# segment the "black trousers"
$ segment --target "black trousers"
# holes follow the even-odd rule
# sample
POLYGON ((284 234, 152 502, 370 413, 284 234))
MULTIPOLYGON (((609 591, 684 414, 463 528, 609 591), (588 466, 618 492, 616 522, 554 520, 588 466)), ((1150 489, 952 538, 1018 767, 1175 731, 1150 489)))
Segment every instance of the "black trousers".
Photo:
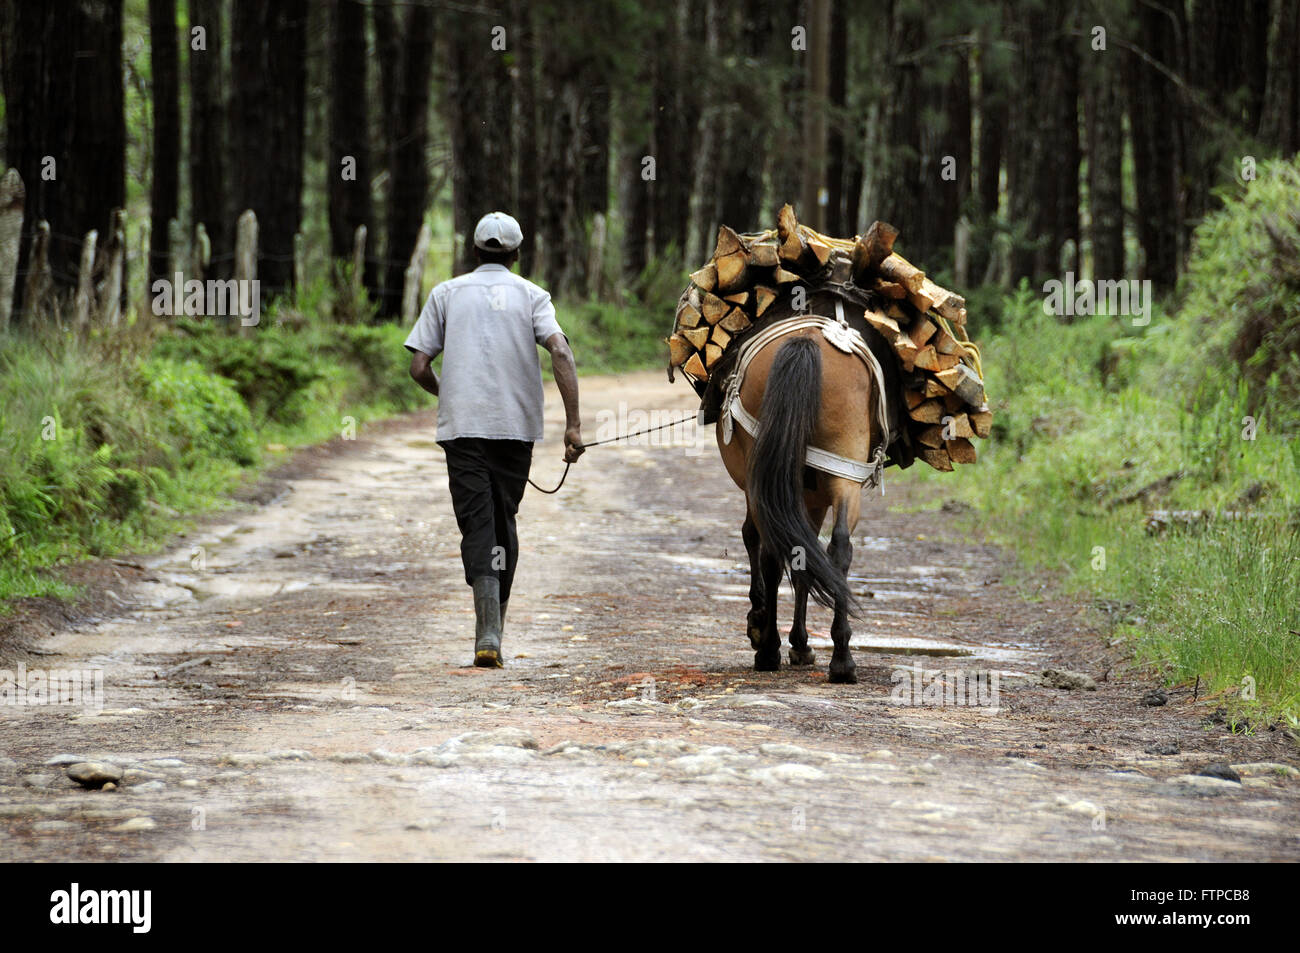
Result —
POLYGON ((501 602, 508 600, 518 558, 516 514, 525 489, 532 458, 532 443, 525 441, 473 438, 459 438, 438 443, 445 452, 453 507, 462 538, 461 551, 467 585, 486 575, 498 577, 501 602))

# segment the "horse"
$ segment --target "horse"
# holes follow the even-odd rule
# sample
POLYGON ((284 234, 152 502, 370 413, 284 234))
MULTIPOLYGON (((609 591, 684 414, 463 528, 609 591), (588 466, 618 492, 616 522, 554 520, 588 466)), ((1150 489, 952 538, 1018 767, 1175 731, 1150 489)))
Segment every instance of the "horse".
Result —
MULTIPOLYGON (((861 482, 807 467, 804 460, 810 445, 855 461, 868 461, 887 439, 890 421, 877 419, 878 382, 861 357, 833 346, 818 328, 793 331, 762 345, 749 359, 737 396, 745 410, 759 420, 755 436, 742 427, 717 426, 717 441, 725 468, 747 500, 742 536, 749 557, 751 574, 747 626, 756 671, 779 670, 781 641, 777 623, 778 590, 784 572, 789 572, 795 594, 795 609, 789 637, 789 659, 791 666, 814 666, 815 654, 808 644, 806 613, 809 595, 834 610, 829 682, 851 684, 858 680, 850 648, 850 615, 857 615, 857 604, 847 580, 854 549, 850 540, 861 514, 861 482), (833 518, 829 545, 823 551, 818 534, 829 512, 833 518)), ((808 296, 807 314, 835 316, 836 296, 825 291, 808 296)), ((777 320, 798 316, 787 300, 773 303, 777 320)), ((875 351, 874 333, 863 320, 851 324, 875 351)))

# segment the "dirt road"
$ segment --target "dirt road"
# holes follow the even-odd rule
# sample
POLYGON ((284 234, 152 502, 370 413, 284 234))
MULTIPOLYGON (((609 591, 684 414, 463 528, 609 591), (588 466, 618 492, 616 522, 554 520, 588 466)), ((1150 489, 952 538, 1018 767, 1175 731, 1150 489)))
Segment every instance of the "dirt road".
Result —
MULTIPOLYGON (((430 413, 363 431, 358 441, 304 454, 281 474, 274 501, 209 525, 137 569, 121 566, 115 617, 60 630, 0 666, 102 672, 102 706, 0 705, 0 860, 805 860, 1300 860, 1300 786, 1295 748, 1274 734, 1233 735, 1184 693, 1155 708, 1142 703, 1152 685, 1117 673, 1115 656, 1089 631, 1082 608, 1045 596, 1032 602, 1000 580, 1010 557, 989 546, 949 538, 933 515, 909 513, 908 475, 889 471, 886 497, 872 496, 854 539, 853 583, 867 609, 854 628, 859 685, 827 684, 829 613, 811 611, 818 667, 756 675, 743 625, 748 579, 740 532, 742 501, 724 474, 711 438, 592 449, 557 497, 528 492, 521 515, 522 559, 508 622, 505 671, 470 669, 473 615, 430 413), (912 705, 899 691, 937 671, 984 674, 983 689, 912 705), (94 759, 126 772, 113 790, 84 790, 65 776, 65 763, 94 759), (1054 667, 1095 676, 1097 691, 1045 687, 1037 674, 1054 667), (1198 774, 1214 763, 1237 764, 1240 782, 1198 774)), ((635 410, 692 409, 686 387, 669 388, 658 373, 584 380, 585 435, 648 423, 635 410)), ((533 477, 546 486, 559 477, 559 410, 550 394, 548 442, 539 447, 533 477)))

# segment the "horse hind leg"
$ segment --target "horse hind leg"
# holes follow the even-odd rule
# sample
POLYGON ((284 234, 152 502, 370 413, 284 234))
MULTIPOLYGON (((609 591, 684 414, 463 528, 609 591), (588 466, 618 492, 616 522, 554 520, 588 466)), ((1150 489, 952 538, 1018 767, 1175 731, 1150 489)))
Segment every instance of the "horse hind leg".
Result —
MULTIPOLYGON (((833 683, 852 684, 857 683, 856 668, 849 646, 851 630, 847 600, 837 599, 831 631, 834 647, 829 669, 829 681, 833 683)), ((834 527, 828 550, 828 554, 836 568, 847 576, 852 559, 851 531, 857 520, 856 506, 851 507, 854 511, 851 515, 849 501, 841 499, 836 502, 834 527)))
POLYGON ((780 667, 780 634, 776 624, 777 612, 777 603, 783 567, 781 558, 763 546, 760 550, 761 573, 764 587, 764 623, 759 641, 755 647, 754 666, 755 671, 777 671, 780 667))
POLYGON ((747 616, 747 634, 753 648, 757 650, 762 640, 767 617, 765 589, 760 555, 761 541, 759 532, 751 514, 747 512, 742 528, 742 537, 750 560, 750 587, 749 596, 751 607, 747 616))
MULTIPOLYGON (((796 578, 794 584, 795 606, 793 620, 789 636, 789 661, 792 666, 810 666, 815 664, 815 652, 809 648, 806 620, 809 591, 807 583, 796 578)), ((814 526, 820 527, 825 517, 826 508, 819 508, 810 513, 810 518, 814 526)))
POLYGON ((792 666, 810 666, 815 664, 815 653, 808 645, 808 636, 806 626, 806 616, 809 591, 806 583, 796 582, 794 586, 795 605, 794 616, 789 638, 789 661, 792 666))

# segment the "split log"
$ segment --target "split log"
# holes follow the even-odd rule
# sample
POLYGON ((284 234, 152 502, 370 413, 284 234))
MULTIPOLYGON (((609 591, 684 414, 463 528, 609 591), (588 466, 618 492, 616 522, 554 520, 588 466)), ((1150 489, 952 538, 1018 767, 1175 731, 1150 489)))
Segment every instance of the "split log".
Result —
POLYGON ((696 350, 690 342, 677 333, 666 339, 669 347, 670 359, 670 366, 674 367, 683 365, 696 350))
POLYGON ((698 326, 703 319, 701 313, 688 302, 685 301, 677 313, 676 321, 677 327, 693 328, 698 326))
POLYGON ((748 254, 742 249, 728 255, 715 259, 717 275, 717 291, 723 293, 734 291, 744 285, 748 260, 748 254))
POLYGON ((705 364, 708 369, 712 369, 715 364, 721 359, 723 352, 723 348, 717 344, 710 342, 705 346, 705 364))
POLYGON ((711 331, 710 327, 705 326, 683 330, 679 333, 697 350, 702 350, 709 338, 711 331))
POLYGON ((908 412, 912 420, 928 424, 939 424, 944 416, 944 405, 939 399, 924 400, 908 412))
POLYGON ((784 285, 799 282, 803 280, 800 275, 789 271, 779 266, 775 271, 774 277, 779 285, 784 285))
POLYGON ((717 325, 718 328, 722 328, 730 332, 737 332, 742 331, 751 326, 752 323, 746 313, 740 308, 733 308, 717 325))
POLYGON ((919 349, 925 346, 937 331, 936 325, 923 316, 919 316, 908 329, 907 333, 914 346, 919 349))
POLYGON ((964 350, 959 343, 953 336, 943 329, 939 329, 935 337, 931 341, 935 348, 940 354, 959 355, 963 354, 964 350))
POLYGON ((864 234, 856 239, 852 255, 852 271, 855 284, 861 285, 877 274, 883 261, 892 253, 893 245, 898 235, 898 230, 887 223, 875 220, 864 234))
POLYGON ((737 233, 725 224, 719 227, 718 235, 713 256, 714 261, 744 250, 746 245, 737 233))
POLYGON ((751 251, 750 264, 755 267, 762 268, 776 267, 779 263, 779 251, 775 244, 768 242, 762 242, 751 245, 751 251))
POLYGON ((892 300, 900 300, 906 298, 908 293, 906 288, 901 284, 894 282, 881 279, 875 279, 870 286, 872 290, 892 300))
POLYGON ((706 322, 710 325, 716 324, 730 310, 730 306, 722 299, 711 293, 707 293, 703 303, 702 314, 706 322))
POLYGON ((916 434, 916 440, 919 445, 932 449, 938 449, 942 447, 944 443, 943 432, 943 427, 939 425, 931 425, 918 430, 916 434))
POLYGON ((779 246, 779 257, 782 262, 797 263, 803 256, 805 250, 803 240, 799 233, 799 228, 797 220, 791 206, 787 204, 782 207, 778 215, 777 233, 779 246))
POLYGON ((761 317, 767 309, 778 296, 778 292, 770 287, 759 285, 754 290, 756 303, 755 308, 755 317, 761 317))
POLYGON ((951 416, 945 422, 945 429, 946 439, 971 438, 975 435, 967 414, 960 413, 951 416))
POLYGON ((984 439, 989 438, 991 433, 992 413, 986 409, 970 412, 968 415, 972 428, 977 436, 984 439))
POLYGON ((716 288, 718 275, 715 264, 711 261, 703 267, 690 275, 690 281, 703 292, 711 292, 716 288))
POLYGON ((933 310, 941 316, 950 321, 958 321, 964 324, 965 301, 962 297, 939 286, 928 278, 923 281, 921 292, 931 299, 933 310))
POLYGON ((690 357, 682 367, 683 372, 697 380, 703 380, 707 379, 707 372, 703 362, 699 353, 697 352, 690 357))
POLYGON ((724 300, 734 305, 742 307, 747 305, 751 296, 750 292, 746 291, 740 292, 724 296, 724 300))
POLYGON ((885 337, 887 341, 892 341, 902 332, 895 320, 887 316, 868 310, 864 316, 868 323, 885 337))
POLYGON ((951 368, 941 371, 936 375, 941 382, 968 405, 974 407, 981 407, 985 402, 984 389, 981 379, 969 368, 963 364, 959 364, 951 368))
POLYGON ((925 280, 925 273, 894 252, 883 260, 879 269, 882 276, 888 280, 902 284, 910 292, 916 292, 920 291, 925 280))
POLYGON ((714 327, 710 336, 710 341, 724 351, 731 340, 731 334, 720 324, 714 327))
POLYGON ((934 449, 922 448, 918 456, 926 463, 932 467, 943 472, 952 472, 954 469, 948 453, 945 449, 934 449))
POLYGON ((908 389, 903 392, 908 411, 913 410, 921 404, 925 402, 926 398, 922 391, 918 390, 908 389))
POLYGON ((957 463, 970 464, 976 462, 976 451, 974 446, 968 439, 962 438, 945 441, 945 447, 951 460, 957 463))
POLYGON ((918 349, 913 360, 914 367, 933 372, 939 370, 937 353, 933 347, 928 344, 918 349))

